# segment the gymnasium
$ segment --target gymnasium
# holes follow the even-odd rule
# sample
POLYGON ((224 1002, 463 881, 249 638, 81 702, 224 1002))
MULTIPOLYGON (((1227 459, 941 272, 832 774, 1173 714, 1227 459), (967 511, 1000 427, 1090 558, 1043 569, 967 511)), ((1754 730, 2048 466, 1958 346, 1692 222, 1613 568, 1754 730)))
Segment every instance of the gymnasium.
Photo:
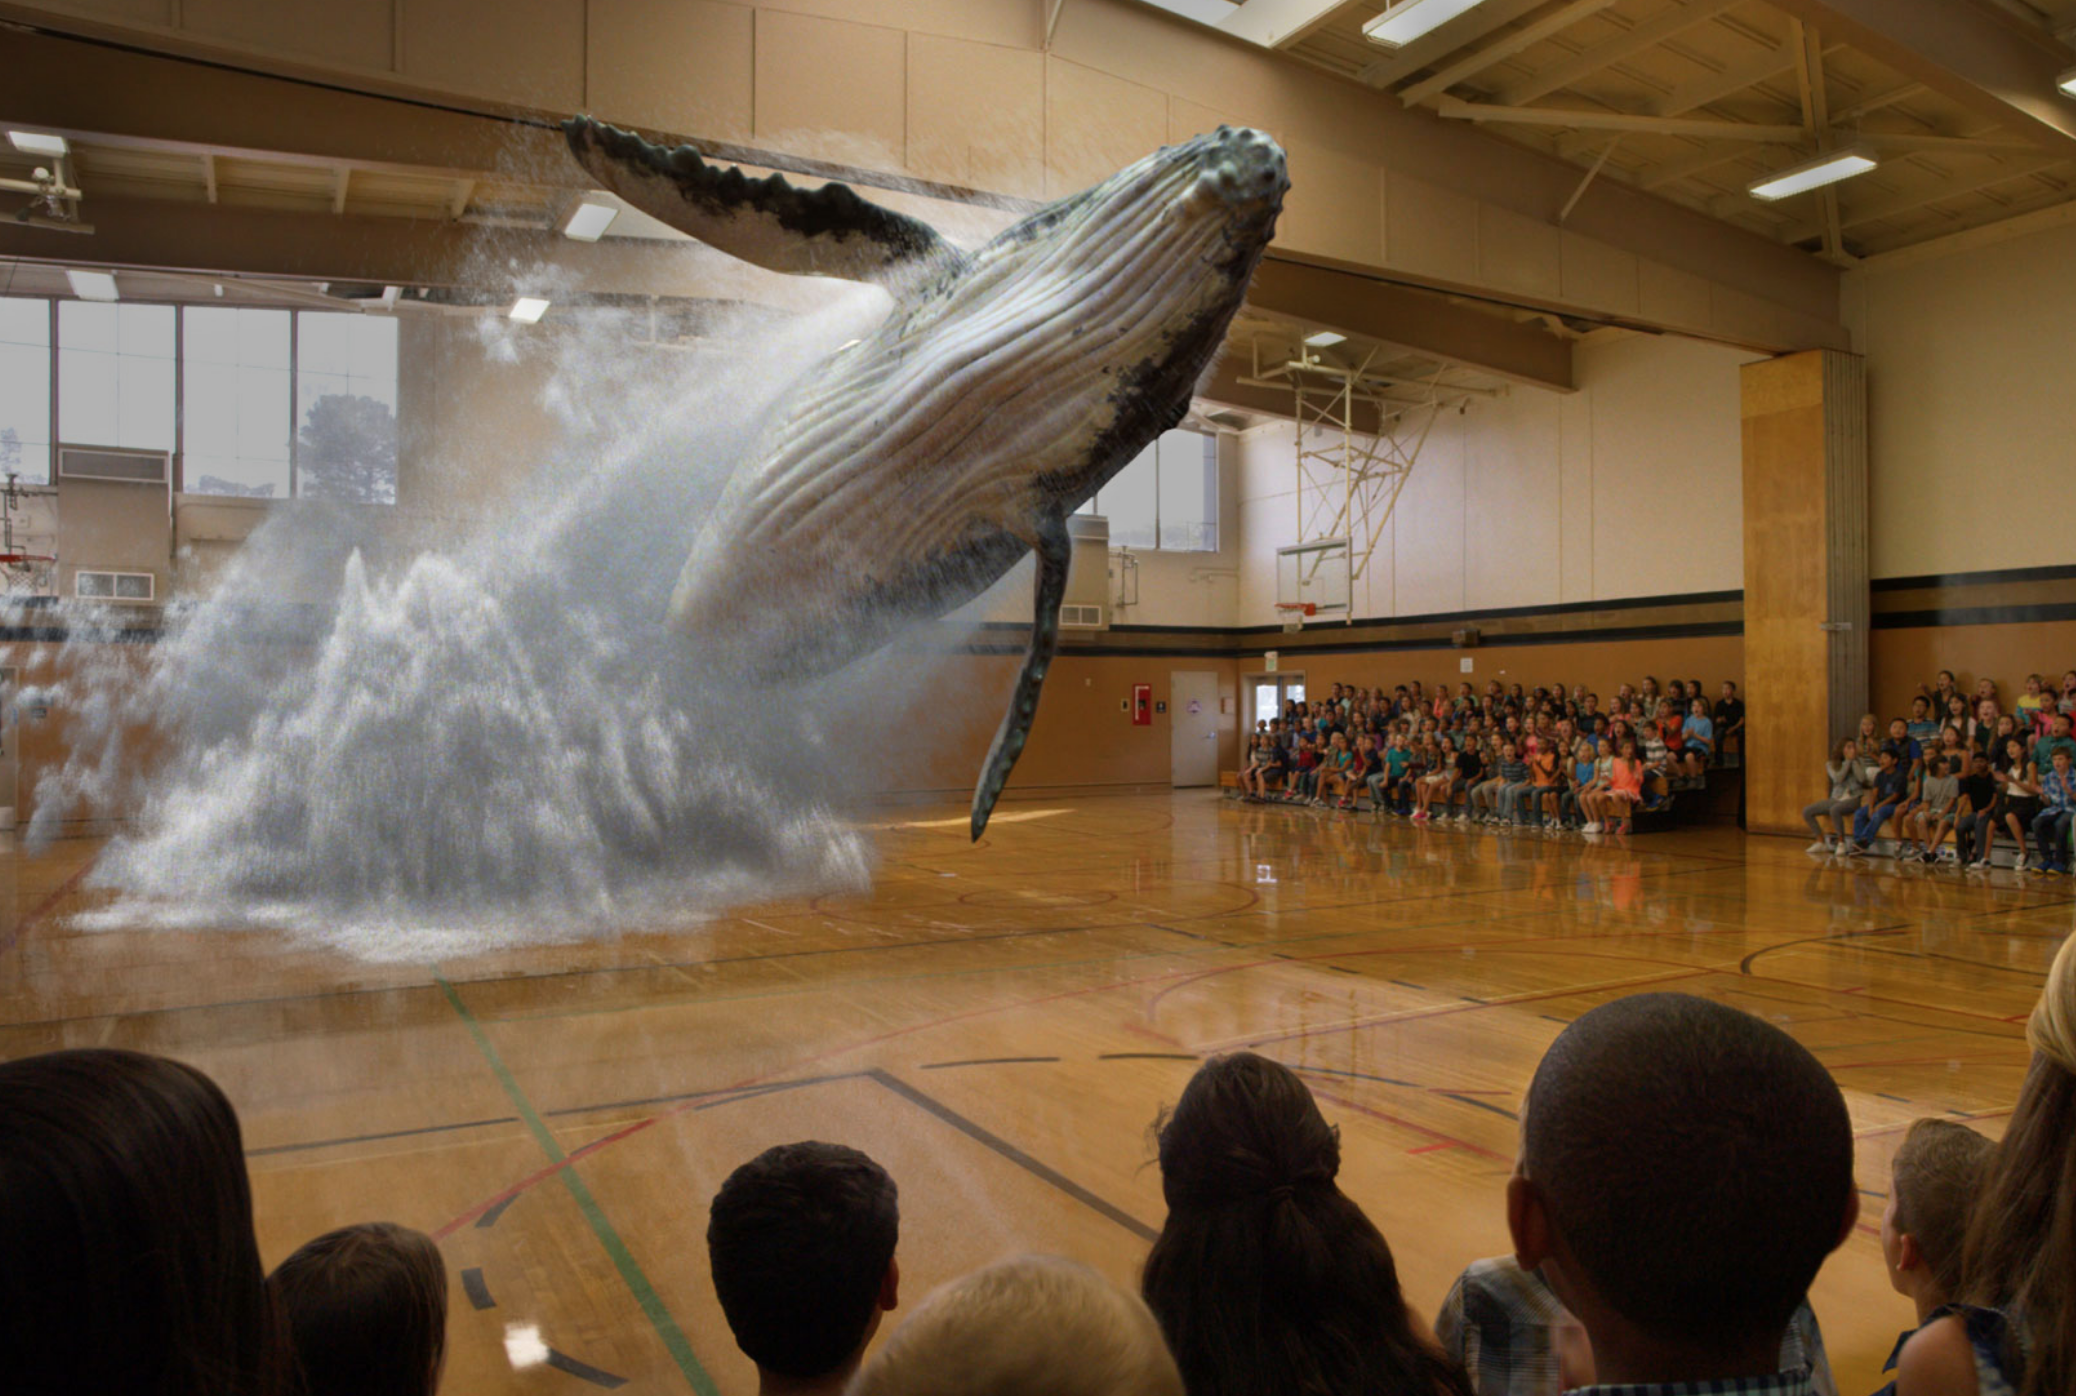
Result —
MULTIPOLYGON (((1185 1086, 1256 1056, 1339 1133, 1331 1157, 1258 1188, 1272 1208, 1321 1190, 1374 1223, 1436 1391, 1697 1390, 1860 1396, 1882 1387, 1899 1334, 1936 1322, 1923 1202, 1892 1195, 1929 1118, 1993 1159, 1963 1194, 2008 1195, 2074 1076, 2076 740, 2076 0, 0 0, 0 1179, 18 1179, 37 1062, 169 1061, 231 1111, 238 1247, 269 1273, 336 1228, 393 1222, 448 1296, 431 1329, 433 1381, 448 1393, 831 1391, 1182 1391, 1150 1383, 901 1385, 977 1271, 1035 1254, 1165 1335, 1190 1393, 1410 1391, 1430 1378, 1224 1380, 1175 1311, 1182 1242, 1185 1086), (1788 1332, 1802 1385, 1649 1386, 1606 1324, 1624 1323, 1527 1119, 1558 1120, 1597 1033, 1654 1031, 1645 1003, 1807 1065, 1850 1129, 1852 1198, 1788 1332), (899 1188, 898 1262, 833 1377, 755 1359, 723 1264, 721 1186, 765 1151, 804 1140, 862 1150, 899 1188), (1547 1383, 1508 1370, 1466 1286, 1493 1257, 1550 1312, 1547 1383)), ((1960 1210, 1969 1269, 1936 1293, 2022 1327, 2035 1396, 2076 1375, 2076 1294, 1988 1270, 1990 1216, 1960 1210)), ((1627 1247, 1754 1194, 1724 1143, 1711 1171, 1622 1202, 1627 1247)), ((316 1358, 277 1383, 83 1375, 59 1354, 36 1391, 327 1392, 316 1358)), ((0 1225, 0 1316, 49 1287, 43 1331, 93 1327, 0 1225)), ((1700 1101, 1711 1131, 1785 1129, 1800 1089, 1788 1078, 1700 1101)), ((78 1274, 132 1273, 122 1241, 85 1229, 78 1274)), ((1278 1308, 1270 1259, 1242 1304, 1278 1308)), ((1052 1334, 1062 1372, 1098 1340, 1052 1334)))

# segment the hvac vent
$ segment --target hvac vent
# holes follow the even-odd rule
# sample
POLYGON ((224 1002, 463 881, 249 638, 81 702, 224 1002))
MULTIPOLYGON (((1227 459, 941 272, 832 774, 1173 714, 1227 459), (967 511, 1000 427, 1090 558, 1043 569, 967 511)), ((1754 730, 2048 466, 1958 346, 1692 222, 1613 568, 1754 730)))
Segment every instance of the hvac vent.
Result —
POLYGON ((81 570, 75 573, 75 596, 84 599, 132 602, 149 602, 155 598, 155 576, 148 572, 141 573, 81 570))
POLYGON ((1064 628, 1085 628, 1098 629, 1104 627, 1104 608, 1099 605, 1087 605, 1070 604, 1060 607, 1060 625, 1064 628))
POLYGON ((59 473, 62 478, 167 486, 170 479, 170 454, 163 452, 149 452, 66 446, 61 446, 59 452, 59 473))

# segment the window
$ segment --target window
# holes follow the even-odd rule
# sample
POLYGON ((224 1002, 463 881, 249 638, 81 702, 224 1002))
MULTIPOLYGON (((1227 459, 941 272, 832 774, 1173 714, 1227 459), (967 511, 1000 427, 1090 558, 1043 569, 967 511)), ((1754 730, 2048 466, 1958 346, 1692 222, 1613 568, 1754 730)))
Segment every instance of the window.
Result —
POLYGON ((1183 430, 1166 432, 1115 476, 1079 512, 1102 514, 1109 519, 1111 544, 1124 547, 1186 551, 1217 551, 1219 486, 1216 436, 1183 430))
POLYGON ((175 448, 175 312, 173 307, 62 301, 58 316, 59 439, 73 444, 170 451, 175 448))
POLYGON ((297 492, 306 497, 350 502, 395 503, 397 455, 398 325, 392 318, 345 313, 304 312, 297 315, 297 416, 296 463, 297 492))
POLYGON ((192 307, 183 314, 183 395, 182 442, 185 490, 193 493, 274 498, 288 498, 290 478, 291 408, 290 311, 192 307))
POLYGON ((52 406, 50 395, 50 301, 37 299, 0 298, 0 477, 17 473, 24 483, 44 483, 49 480, 52 406))
POLYGON ((1166 432, 1158 443, 1158 487, 1160 548, 1181 551, 1218 551, 1218 502, 1217 441, 1213 436, 1183 431, 1166 432))

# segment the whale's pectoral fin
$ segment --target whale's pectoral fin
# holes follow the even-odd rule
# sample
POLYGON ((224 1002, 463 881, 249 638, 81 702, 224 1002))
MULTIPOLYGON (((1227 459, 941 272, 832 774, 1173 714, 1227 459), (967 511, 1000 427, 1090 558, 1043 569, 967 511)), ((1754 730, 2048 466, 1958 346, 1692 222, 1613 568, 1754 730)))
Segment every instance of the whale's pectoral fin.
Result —
POLYGON ((746 177, 738 167, 711 165, 689 144, 669 150, 589 117, 575 116, 562 124, 574 157, 608 189, 642 211, 730 255, 774 271, 875 282, 924 262, 956 260, 960 254, 927 224, 863 199, 846 185, 832 182, 814 190, 798 189, 777 173, 761 179, 746 177))
POLYGON ((1041 688, 1058 643, 1060 609, 1064 599, 1072 545, 1064 518, 1055 512, 1039 524, 1034 542, 1038 562, 1032 637, 1007 711, 995 737, 975 791, 972 809, 971 836, 977 841, 985 829, 993 809, 1024 746, 1037 710, 1041 688))

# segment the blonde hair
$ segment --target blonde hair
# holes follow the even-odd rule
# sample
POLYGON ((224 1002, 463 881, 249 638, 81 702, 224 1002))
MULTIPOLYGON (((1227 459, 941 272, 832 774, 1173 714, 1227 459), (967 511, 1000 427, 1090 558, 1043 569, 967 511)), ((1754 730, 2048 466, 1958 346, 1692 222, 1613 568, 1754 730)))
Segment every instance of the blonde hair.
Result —
POLYGON ((1003 1261, 940 1287, 930 1295, 849 1384, 846 1396, 1183 1396, 1183 1384, 1154 1319, 1142 1301, 1084 1265, 1058 1257, 1028 1256, 1003 1261))
POLYGON ((2050 969, 2042 996, 2027 1022, 2027 1041, 2034 1051, 2050 1059, 2064 1071, 2076 1075, 2076 935, 2063 943, 2050 969))

